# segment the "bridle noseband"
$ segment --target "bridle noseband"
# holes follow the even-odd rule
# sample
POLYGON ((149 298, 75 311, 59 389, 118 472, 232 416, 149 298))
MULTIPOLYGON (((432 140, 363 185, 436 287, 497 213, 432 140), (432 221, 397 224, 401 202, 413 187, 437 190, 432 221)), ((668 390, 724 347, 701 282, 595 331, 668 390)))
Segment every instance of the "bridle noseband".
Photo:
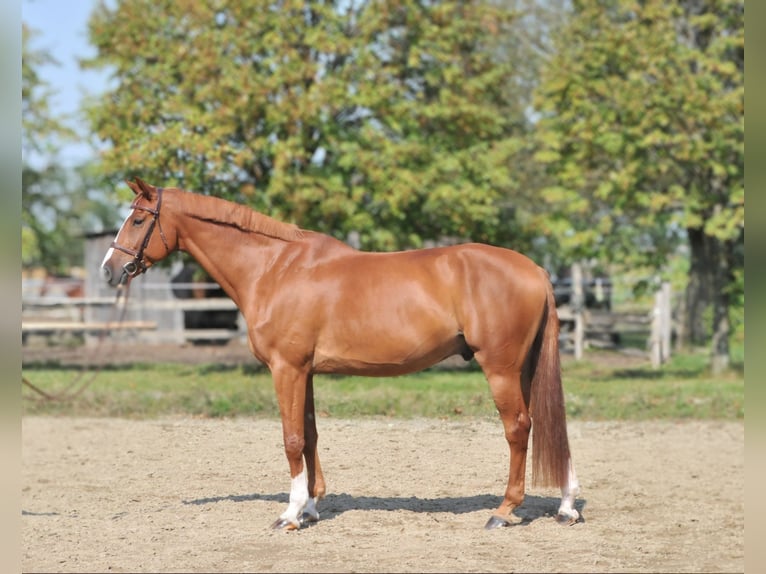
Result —
MULTIPOLYGON (((150 241, 155 225, 159 226, 160 236, 167 251, 169 253, 170 249, 159 221, 160 212, 162 201, 163 188, 156 188, 157 192, 157 203, 156 208, 138 205, 138 202, 142 196, 137 197, 130 206, 132 210, 138 210, 147 212, 151 214, 152 218, 141 245, 139 249, 135 250, 119 245, 116 240, 111 243, 111 247, 127 254, 133 256, 133 260, 123 265, 123 271, 128 277, 132 278, 144 272, 148 267, 144 252, 150 241)), ((149 263, 155 262, 148 259, 149 263)))

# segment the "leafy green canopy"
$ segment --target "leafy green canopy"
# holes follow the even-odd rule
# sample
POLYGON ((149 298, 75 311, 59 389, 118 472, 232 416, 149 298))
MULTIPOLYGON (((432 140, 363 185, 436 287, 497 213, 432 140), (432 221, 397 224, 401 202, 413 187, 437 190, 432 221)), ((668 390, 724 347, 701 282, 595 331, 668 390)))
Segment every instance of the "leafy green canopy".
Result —
POLYGON ((98 4, 88 26, 97 55, 86 65, 113 69, 113 88, 88 110, 94 131, 110 146, 102 157, 104 172, 116 178, 137 175, 158 184, 179 186, 244 202, 269 214, 344 238, 356 231, 364 248, 389 249, 420 245, 426 239, 454 236, 496 241, 509 227, 500 221, 498 200, 513 187, 507 166, 518 146, 514 137, 523 123, 518 98, 513 96, 511 63, 496 50, 513 21, 513 14, 495 2, 421 2, 413 0, 351 2, 123 0, 98 4))
POLYGON ((536 157, 547 166, 552 182, 541 194, 545 207, 537 222, 546 233, 560 238, 563 246, 574 256, 592 256, 661 268, 689 229, 699 229, 719 242, 743 242, 744 226, 744 2, 735 0, 711 0, 707 2, 667 2, 663 0, 581 0, 575 3, 575 14, 559 40, 557 54, 546 71, 537 101, 542 116, 538 132, 540 147, 536 157))

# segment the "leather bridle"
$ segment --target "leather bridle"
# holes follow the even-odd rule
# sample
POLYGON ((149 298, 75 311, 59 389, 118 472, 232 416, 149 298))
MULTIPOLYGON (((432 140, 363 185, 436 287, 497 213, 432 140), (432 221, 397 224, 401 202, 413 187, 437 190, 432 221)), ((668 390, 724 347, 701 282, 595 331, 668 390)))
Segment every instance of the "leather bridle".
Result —
POLYGON ((147 262, 152 264, 155 262, 143 254, 150 241, 156 224, 159 228, 160 236, 167 251, 169 253, 170 249, 159 221, 160 212, 162 201, 163 188, 156 188, 157 192, 157 201, 156 208, 152 208, 147 206, 137 205, 142 196, 137 197, 129 207, 133 210, 137 210, 144 211, 152 215, 152 219, 148 227, 143 240, 138 250, 131 249, 118 244, 116 240, 111 243, 111 247, 132 256, 133 260, 122 266, 123 271, 128 277, 132 278, 144 272, 148 267, 147 262))

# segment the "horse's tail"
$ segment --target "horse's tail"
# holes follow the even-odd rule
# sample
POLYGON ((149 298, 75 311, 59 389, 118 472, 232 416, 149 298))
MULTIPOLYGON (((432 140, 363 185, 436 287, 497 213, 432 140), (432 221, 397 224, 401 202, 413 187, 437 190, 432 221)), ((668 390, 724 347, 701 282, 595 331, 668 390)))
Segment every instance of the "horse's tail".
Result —
POLYGON ((560 365, 559 346, 559 323, 552 285, 547 281, 547 300, 536 338, 533 345, 530 366, 532 370, 529 410, 533 422, 532 439, 532 481, 537 485, 564 487, 567 483, 570 454, 560 365))

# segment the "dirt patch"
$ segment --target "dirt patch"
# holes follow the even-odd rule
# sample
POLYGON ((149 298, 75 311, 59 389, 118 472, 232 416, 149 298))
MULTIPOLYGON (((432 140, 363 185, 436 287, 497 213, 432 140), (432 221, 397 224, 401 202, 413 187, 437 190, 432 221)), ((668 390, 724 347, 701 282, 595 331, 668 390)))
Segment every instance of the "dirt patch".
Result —
POLYGON ((279 421, 262 419, 210 420, 171 418, 151 421, 26 417, 22 421, 22 570, 44 572, 106 571, 411 572, 604 572, 608 571, 719 572, 744 570, 744 422, 569 423, 572 449, 583 488, 577 504, 586 520, 571 527, 558 526, 553 518, 559 501, 557 491, 530 488, 516 526, 488 532, 482 528, 505 488, 508 451, 498 420, 450 422, 431 420, 320 420, 320 454, 328 483, 328 497, 320 504, 321 522, 293 533, 273 532, 267 527, 287 505, 289 482, 279 421))

